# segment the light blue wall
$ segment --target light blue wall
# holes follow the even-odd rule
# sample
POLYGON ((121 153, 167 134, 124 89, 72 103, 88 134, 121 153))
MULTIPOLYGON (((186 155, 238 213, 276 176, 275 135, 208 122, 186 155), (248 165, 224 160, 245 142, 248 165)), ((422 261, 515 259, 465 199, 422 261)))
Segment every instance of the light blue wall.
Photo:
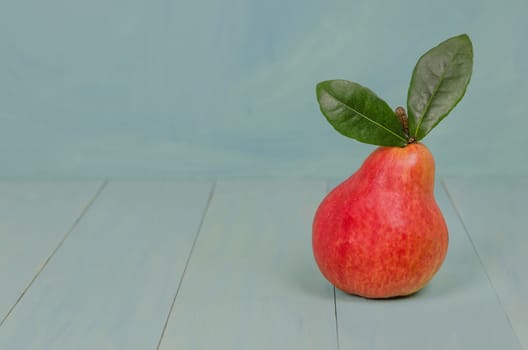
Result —
POLYGON ((65 178, 122 177, 131 178, 269 176, 343 176, 352 172, 373 148, 342 137, 327 124, 318 109, 314 94, 315 82, 340 77, 367 85, 394 106, 404 103, 412 68, 420 54, 448 37, 465 32, 471 36, 475 50, 474 76, 463 102, 425 140, 435 155, 440 173, 528 173, 528 117, 525 104, 528 99, 528 20, 528 0, 440 1, 407 0, 397 1, 365 0, 356 1, 228 0, 179 1, 159 0, 0 0, 0 178, 65 178))

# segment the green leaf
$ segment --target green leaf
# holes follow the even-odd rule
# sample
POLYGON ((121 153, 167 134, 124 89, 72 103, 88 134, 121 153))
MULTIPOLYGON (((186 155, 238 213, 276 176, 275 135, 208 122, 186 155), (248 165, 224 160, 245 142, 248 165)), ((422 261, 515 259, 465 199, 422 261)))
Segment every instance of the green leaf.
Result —
POLYGON ((393 111, 388 104, 367 88, 356 83, 344 80, 331 80, 318 83, 316 89, 317 97, 321 111, 328 121, 339 133, 362 142, 370 144, 388 146, 406 146, 407 138, 401 124, 393 111))
POLYGON ((463 97, 471 77, 473 64, 473 51, 472 44, 468 36, 464 34, 449 39, 441 43, 424 54, 418 61, 414 69, 409 88, 407 102, 409 131, 410 137, 419 140, 429 133, 457 104, 463 97))

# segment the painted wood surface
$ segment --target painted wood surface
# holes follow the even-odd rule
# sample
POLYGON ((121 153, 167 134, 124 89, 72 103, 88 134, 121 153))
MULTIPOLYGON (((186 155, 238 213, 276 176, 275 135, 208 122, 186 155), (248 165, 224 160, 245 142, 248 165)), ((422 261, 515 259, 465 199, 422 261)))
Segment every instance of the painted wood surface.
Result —
POLYGON ((219 182, 212 193, 212 184, 204 182, 112 182, 101 188, 102 182, 0 182, 0 311, 10 314, 0 326, 0 349, 149 349, 384 349, 527 349, 528 277, 526 270, 528 245, 524 199, 528 196, 528 178, 453 178, 445 180, 451 201, 441 187, 437 187, 437 198, 450 228, 450 245, 447 258, 440 272, 426 288, 412 297, 381 301, 372 301, 337 292, 334 305, 334 290, 319 273, 311 255, 311 221, 316 207, 326 192, 326 183, 314 180, 236 180, 219 182))
POLYGON ((449 178, 445 181, 448 191, 463 221, 478 255, 500 300, 510 319, 513 327, 524 348, 528 350, 528 207, 526 201, 528 197, 528 177, 496 177, 449 178))
POLYGON ((300 177, 338 176, 357 166, 373 148, 338 135, 319 112, 315 96, 315 83, 329 79, 350 79, 370 88, 392 107, 404 104, 413 68, 421 54, 450 36, 467 32, 472 38, 475 50, 475 70, 466 96, 450 115, 426 140, 443 172, 528 172, 526 159, 528 119, 522 102, 528 94, 528 66, 523 58, 528 56, 528 1, 524 0, 397 0, 337 0, 330 1, 272 0, 0 0, 0 148, 0 177, 60 177, 163 178, 295 176, 300 177))
POLYGON ((317 270, 311 254, 311 222, 315 209, 325 192, 325 183, 316 181, 235 181, 218 183, 201 231, 199 236, 161 343, 160 350, 179 349, 336 349, 336 337, 333 288, 325 282, 317 270))
POLYGON ((73 227, 79 218, 95 196, 102 183, 97 181, 91 182, 57 182, 1 181, 0 186, 0 323, 1 323, 52 254, 73 227))
POLYGON ((369 300, 337 292, 336 297, 339 340, 340 349, 380 349, 482 349, 521 349, 520 345, 479 261, 463 228, 444 191, 437 187, 437 199, 447 222, 450 234, 450 243, 447 257, 441 269, 427 287, 411 297, 381 301, 369 300))
POLYGON ((97 200, 81 220, 0 329, 0 349, 22 349, 26 350, 47 349, 61 350, 82 349, 156 349, 172 302, 176 292, 210 195, 211 185, 207 183, 118 182, 108 184, 97 200))

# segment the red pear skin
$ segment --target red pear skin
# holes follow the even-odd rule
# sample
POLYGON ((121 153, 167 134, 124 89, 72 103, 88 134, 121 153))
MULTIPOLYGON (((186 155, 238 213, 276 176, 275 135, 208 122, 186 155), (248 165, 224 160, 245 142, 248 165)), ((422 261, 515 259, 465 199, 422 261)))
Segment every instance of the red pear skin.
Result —
POLYGON ((386 298, 409 295, 425 286, 439 269, 447 253, 448 241, 448 230, 442 214, 434 198, 434 179, 435 169, 433 156, 424 144, 412 143, 404 147, 379 147, 368 157, 358 171, 330 192, 321 203, 314 216, 312 243, 314 256, 319 268, 328 281, 344 292, 370 298, 386 298))

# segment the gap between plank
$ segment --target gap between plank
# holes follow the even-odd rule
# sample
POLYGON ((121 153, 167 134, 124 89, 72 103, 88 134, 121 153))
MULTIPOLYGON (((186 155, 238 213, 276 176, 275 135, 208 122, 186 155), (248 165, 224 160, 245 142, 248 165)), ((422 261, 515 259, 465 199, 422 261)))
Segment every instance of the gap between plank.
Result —
POLYGON ((337 350, 341 349, 340 348, 339 341, 339 332, 338 321, 337 306, 336 289, 334 286, 333 290, 334 302, 334 309, 335 321, 336 339, 336 346, 337 350))
POLYGON ((14 304, 13 304, 4 317, 0 322, 0 327, 2 326, 11 314, 21 300, 40 274, 45 268, 49 262, 70 235, 85 214, 93 204, 98 197, 106 186, 108 182, 107 180, 104 180, 97 190, 93 196, 84 207, 79 215, 72 224, 67 231, 59 243, 38 269, 36 273, 33 277, 29 283, 24 289, 14 304))
POLYGON ((480 264, 500 306, 506 317, 519 346, 520 349, 524 349, 524 348, 516 332, 512 322, 504 306, 500 297, 497 292, 495 287, 491 279, 479 253, 466 225, 462 217, 461 213, 454 200, 454 198, 451 194, 445 181, 445 179, 441 179, 440 184, 441 182, 442 187, 446 193, 450 203, 452 206, 466 234, 477 257, 480 264))
MULTIPOLYGON (((340 348, 340 339, 339 334, 338 317, 337 304, 336 289, 334 285, 333 288, 334 309, 335 323, 336 344, 336 349, 339 350, 340 348)), ((335 183, 337 181, 333 180, 334 181, 328 180, 324 180, 326 195, 332 190, 332 186, 331 183, 335 183)))
POLYGON ((157 345, 155 350, 159 350, 168 325, 169 320, 175 305, 175 302, 178 295, 184 278, 187 270, 196 244, 208 211, 210 206, 211 201, 216 187, 216 182, 213 182, 206 205, 201 220, 197 229, 195 237, 190 250, 179 282, 168 312, 161 334, 157 345))

